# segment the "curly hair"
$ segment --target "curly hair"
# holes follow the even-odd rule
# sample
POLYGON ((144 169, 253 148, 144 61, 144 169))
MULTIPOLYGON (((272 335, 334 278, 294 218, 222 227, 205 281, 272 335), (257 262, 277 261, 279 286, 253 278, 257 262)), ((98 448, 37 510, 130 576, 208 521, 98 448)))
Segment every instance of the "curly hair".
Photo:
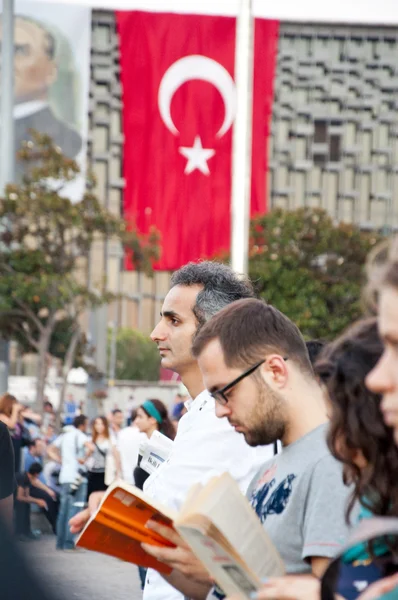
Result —
POLYGON ((211 261, 189 262, 173 274, 171 280, 171 288, 178 285, 185 286, 201 285, 204 288, 198 293, 193 311, 198 323, 198 329, 213 316, 223 308, 233 302, 240 299, 254 297, 254 292, 252 284, 249 279, 240 277, 227 265, 221 263, 211 261))
POLYGON ((325 348, 315 366, 315 371, 326 386, 331 406, 331 419, 328 440, 330 450, 334 457, 344 464, 344 482, 353 484, 353 490, 347 510, 348 520, 357 501, 376 516, 396 516, 398 512, 398 449, 394 441, 393 430, 385 425, 380 408, 381 396, 368 390, 365 385, 366 376, 376 364, 383 352, 383 345, 378 333, 376 318, 368 318, 355 323, 339 338, 325 348), (362 455, 367 465, 361 468, 355 463, 355 458, 362 455))

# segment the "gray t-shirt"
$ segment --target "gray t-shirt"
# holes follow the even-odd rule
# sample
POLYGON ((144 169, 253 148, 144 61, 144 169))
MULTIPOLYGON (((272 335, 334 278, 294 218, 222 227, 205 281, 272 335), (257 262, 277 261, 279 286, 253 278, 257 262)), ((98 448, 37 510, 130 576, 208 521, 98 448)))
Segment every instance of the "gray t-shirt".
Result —
POLYGON ((333 558, 345 543, 348 533, 345 515, 350 490, 343 484, 342 466, 331 456, 326 443, 327 423, 320 426, 295 442, 283 449, 281 453, 266 463, 250 485, 247 494, 253 507, 282 557, 287 573, 305 573, 311 571, 309 557, 322 557, 333 558))
MULTIPOLYGON (((265 463, 250 485, 247 494, 252 505, 283 559, 287 573, 311 573, 310 557, 334 558, 346 541, 348 532, 345 515, 350 490, 343 483, 342 466, 331 456, 326 443, 327 424, 323 424, 287 447, 283 448, 282 452, 265 463)), ((224 598, 219 590, 213 589, 207 599, 224 598)))

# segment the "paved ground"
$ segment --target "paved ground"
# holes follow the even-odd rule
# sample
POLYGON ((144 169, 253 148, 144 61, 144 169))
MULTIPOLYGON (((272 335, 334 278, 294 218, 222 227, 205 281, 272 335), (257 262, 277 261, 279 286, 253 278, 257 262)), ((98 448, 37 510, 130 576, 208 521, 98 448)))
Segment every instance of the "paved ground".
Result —
POLYGON ((138 571, 136 566, 99 554, 79 549, 71 552, 55 551, 55 540, 53 536, 46 535, 37 541, 20 543, 20 548, 28 554, 30 565, 33 562, 37 571, 52 590, 70 600, 87 600, 91 598, 98 600, 140 600, 142 596, 139 583, 138 571))

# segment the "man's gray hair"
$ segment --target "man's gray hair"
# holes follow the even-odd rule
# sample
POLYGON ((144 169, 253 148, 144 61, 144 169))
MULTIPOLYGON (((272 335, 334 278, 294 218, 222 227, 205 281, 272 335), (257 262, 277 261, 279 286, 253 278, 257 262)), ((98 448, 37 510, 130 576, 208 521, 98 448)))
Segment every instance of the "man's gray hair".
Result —
POLYGON ((177 285, 186 286, 200 285, 204 287, 198 294, 193 311, 199 325, 198 329, 214 315, 227 305, 237 300, 245 298, 251 298, 255 296, 252 284, 248 278, 243 278, 237 275, 231 268, 224 264, 211 261, 197 262, 199 263, 191 262, 185 265, 173 274, 171 280, 171 288, 177 285))

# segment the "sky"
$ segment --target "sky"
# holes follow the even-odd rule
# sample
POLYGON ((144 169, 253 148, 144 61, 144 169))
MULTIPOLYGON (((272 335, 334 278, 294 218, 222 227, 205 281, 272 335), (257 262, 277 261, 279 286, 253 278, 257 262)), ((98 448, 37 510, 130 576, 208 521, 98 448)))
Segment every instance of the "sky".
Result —
MULTIPOLYGON (((398 24, 398 0, 335 0, 325 3, 318 0, 264 0, 252 0, 253 12, 255 16, 284 20, 347 23, 377 24, 394 25, 398 24)), ((202 14, 236 15, 239 9, 242 0, 68 0, 64 2, 89 6, 93 8, 106 8, 128 10, 144 10, 162 12, 172 12, 202 14)), ((48 2, 51 0, 39 0, 43 2, 48 2)))

